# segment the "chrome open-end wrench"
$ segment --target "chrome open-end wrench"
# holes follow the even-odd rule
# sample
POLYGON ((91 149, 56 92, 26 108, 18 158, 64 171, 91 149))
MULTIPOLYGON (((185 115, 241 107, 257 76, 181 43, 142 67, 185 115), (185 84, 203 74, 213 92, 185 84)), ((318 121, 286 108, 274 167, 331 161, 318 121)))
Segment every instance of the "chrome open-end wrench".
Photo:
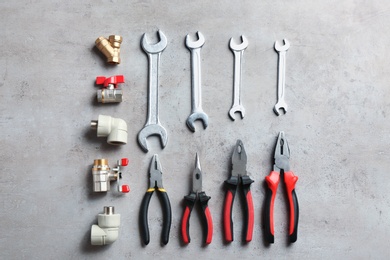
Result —
POLYGON ((167 44, 167 39, 163 32, 159 30, 158 32, 160 40, 158 43, 152 45, 148 43, 146 38, 146 34, 144 34, 141 40, 141 45, 148 57, 149 63, 148 88, 148 113, 147 120, 145 126, 141 130, 138 135, 138 141, 142 149, 146 152, 148 152, 148 149, 146 139, 150 136, 155 135, 159 135, 162 148, 165 148, 168 140, 167 136, 167 132, 165 128, 161 125, 159 118, 158 101, 158 78, 160 58, 162 51, 166 48, 167 44))
POLYGON ((241 115, 241 119, 243 119, 245 115, 245 109, 241 103, 241 97, 240 99, 241 91, 241 74, 243 53, 245 49, 246 49, 248 45, 248 41, 246 37, 243 35, 241 37, 242 43, 240 44, 236 44, 233 40, 233 38, 230 39, 230 47, 234 54, 234 83, 233 87, 234 89, 233 104, 230 110, 229 109, 229 114, 230 118, 234 121, 235 120, 234 115, 238 111, 241 115))
POLYGON ((284 108, 284 112, 287 113, 288 106, 287 105, 285 101, 285 82, 286 60, 286 53, 290 46, 290 44, 287 39, 284 39, 284 45, 280 44, 277 40, 274 47, 277 52, 279 57, 278 62, 278 99, 277 103, 274 107, 274 111, 279 117, 279 110, 284 108))
POLYGON ((201 32, 197 32, 198 37, 198 41, 192 41, 189 35, 186 36, 186 47, 190 50, 191 54, 191 76, 192 100, 191 98, 192 104, 192 110, 191 114, 187 119, 187 125, 192 132, 195 132, 195 126, 194 122, 197 120, 202 120, 204 129, 206 129, 208 125, 208 115, 203 111, 202 106, 202 100, 201 77, 201 65, 200 52, 201 48, 205 42, 205 38, 201 32))

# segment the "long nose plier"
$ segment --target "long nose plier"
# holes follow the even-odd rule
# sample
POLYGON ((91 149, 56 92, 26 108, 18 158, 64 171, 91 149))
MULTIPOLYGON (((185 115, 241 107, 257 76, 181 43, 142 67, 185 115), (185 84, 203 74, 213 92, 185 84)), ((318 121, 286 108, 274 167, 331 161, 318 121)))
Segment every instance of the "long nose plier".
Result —
POLYGON ((299 212, 298 200, 295 191, 295 185, 298 179, 290 169, 289 159, 290 157, 290 151, 284 132, 280 132, 276 144, 274 158, 274 167, 272 172, 267 176, 265 178, 268 188, 266 192, 264 217, 265 223, 265 238, 268 243, 274 243, 274 202, 281 174, 283 173, 289 202, 289 241, 294 243, 297 239, 297 235, 299 212))
POLYGON ((244 209, 245 209, 244 215, 245 219, 244 224, 244 238, 246 242, 250 242, 252 239, 253 230, 254 226, 254 209, 252 195, 250 189, 250 185, 254 182, 247 174, 246 168, 247 162, 247 156, 243 144, 241 140, 237 140, 237 142, 233 152, 232 159, 232 168, 231 175, 229 179, 225 181, 227 188, 224 205, 223 217, 224 221, 224 228, 225 240, 229 242, 233 241, 233 233, 232 210, 232 206, 238 185, 241 181, 242 187, 242 191, 244 195, 245 199, 244 209))
POLYGON ((150 239, 148 223, 148 211, 149 203, 154 191, 158 191, 161 196, 162 207, 163 211, 163 227, 161 237, 161 242, 165 245, 168 243, 171 224, 172 215, 170 202, 166 191, 163 187, 162 182, 162 170, 160 162, 157 155, 155 154, 151 161, 149 173, 150 175, 150 182, 149 187, 144 196, 141 206, 139 218, 142 240, 145 245, 149 244, 150 239))
POLYGON ((195 168, 193 172, 192 190, 189 195, 184 197, 185 207, 182 219, 181 230, 183 241, 186 245, 190 242, 189 227, 189 221, 191 214, 193 208, 198 200, 202 210, 203 219, 205 226, 204 225, 205 236, 205 244, 210 244, 212 240, 213 230, 213 224, 211 214, 208 206, 208 202, 210 198, 202 189, 202 173, 200 164, 198 154, 196 154, 195 168))

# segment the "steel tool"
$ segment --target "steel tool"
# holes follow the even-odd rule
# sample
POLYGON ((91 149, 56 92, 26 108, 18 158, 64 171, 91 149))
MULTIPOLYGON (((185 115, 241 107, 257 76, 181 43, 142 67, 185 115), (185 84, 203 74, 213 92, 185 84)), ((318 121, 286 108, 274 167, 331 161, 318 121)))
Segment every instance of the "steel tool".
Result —
POLYGON ((290 46, 289 40, 285 39, 284 40, 284 45, 280 44, 277 40, 274 47, 277 52, 278 52, 279 59, 278 57, 278 90, 277 88, 278 94, 278 99, 276 104, 274 107, 274 112, 279 116, 280 114, 278 110, 283 109, 285 113, 287 113, 288 107, 285 101, 285 82, 286 60, 286 53, 290 46))
POLYGON ((148 190, 146 192, 142 201, 139 218, 142 240, 145 245, 149 244, 150 240, 148 221, 148 211, 149 203, 154 191, 158 191, 161 196, 161 200, 163 212, 163 229, 161 235, 161 240, 162 244, 166 245, 169 241, 169 236, 171 224, 172 216, 171 207, 169 199, 166 191, 163 187, 162 182, 162 168, 157 154, 155 154, 151 161, 149 173, 150 175, 150 182, 148 190))
POLYGON ((234 54, 234 86, 233 84, 234 91, 233 104, 230 110, 229 109, 229 114, 230 118, 234 121, 235 120, 234 115, 238 111, 241 115, 242 120, 243 119, 245 115, 245 109, 241 103, 241 89, 242 63, 243 53, 245 49, 246 49, 248 45, 248 41, 246 37, 243 35, 241 37, 242 43, 240 44, 236 44, 233 40, 233 38, 230 39, 230 47, 234 54))
POLYGON ((208 206, 208 202, 210 198, 202 189, 202 172, 199 160, 198 154, 196 154, 195 168, 193 172, 192 190, 190 194, 184 197, 185 207, 182 219, 181 226, 181 230, 183 241, 186 245, 190 242, 189 227, 189 221, 193 207, 198 201, 202 211, 202 216, 204 221, 205 241, 204 239, 205 244, 210 244, 212 240, 213 230, 213 224, 211 214, 208 206))
POLYGON ((147 120, 145 126, 141 130, 138 135, 138 141, 140 145, 145 152, 148 152, 148 149, 146 139, 150 136, 155 135, 159 136, 162 148, 165 148, 168 140, 167 133, 166 129, 162 126, 159 119, 158 100, 158 77, 160 58, 162 51, 166 48, 167 44, 167 39, 163 32, 159 30, 158 32, 160 40, 158 43, 152 45, 148 43, 146 38, 146 34, 144 34, 141 41, 141 45, 148 57, 149 63, 148 98, 148 113, 147 120))
POLYGON ((242 192, 245 198, 244 210, 244 215, 245 219, 244 224, 244 238, 245 242, 250 242, 252 238, 254 223, 254 210, 253 201, 250 189, 250 185, 254 182, 247 174, 246 168, 247 162, 247 156, 243 144, 241 140, 237 140, 237 142, 233 152, 232 159, 232 168, 231 175, 229 179, 225 181, 227 188, 224 205, 224 212, 223 212, 225 240, 229 242, 233 241, 233 233, 232 210, 232 206, 238 185, 241 181, 242 187, 242 192))
POLYGON ((265 237, 267 242, 274 243, 274 202, 280 178, 280 174, 284 174, 284 181, 286 185, 289 205, 289 242, 296 242, 297 238, 299 211, 298 200, 295 191, 295 185, 298 179, 290 169, 289 158, 290 160, 290 151, 284 132, 280 132, 276 144, 274 158, 274 167, 270 174, 265 178, 268 188, 266 192, 264 218, 265 222, 265 237))
POLYGON ((191 53, 191 77, 192 85, 191 83, 192 91, 192 100, 191 98, 192 110, 191 115, 187 119, 186 124, 192 132, 195 132, 195 126, 194 122, 197 120, 201 120, 203 124, 204 129, 206 129, 208 125, 208 115, 203 111, 202 106, 202 99, 201 76, 201 66, 200 51, 205 42, 205 38, 201 32, 197 32, 198 40, 195 41, 191 40, 189 35, 186 36, 186 40, 185 42, 187 47, 191 53))

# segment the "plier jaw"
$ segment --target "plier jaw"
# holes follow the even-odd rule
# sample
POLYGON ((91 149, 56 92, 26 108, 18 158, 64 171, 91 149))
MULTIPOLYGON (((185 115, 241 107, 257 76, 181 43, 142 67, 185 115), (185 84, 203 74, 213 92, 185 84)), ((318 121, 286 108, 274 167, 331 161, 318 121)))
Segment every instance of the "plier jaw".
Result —
POLYGON ((285 171, 289 171, 290 169, 289 158, 290 160, 290 149, 284 133, 285 132, 281 131, 278 136, 277 142, 275 147, 274 160, 274 171, 279 172, 280 174, 281 170, 285 171))
POLYGON ((163 189, 162 180, 162 169, 160 161, 157 154, 156 154, 154 155, 153 156, 150 164, 149 173, 150 177, 149 182, 149 190, 161 189, 163 189))

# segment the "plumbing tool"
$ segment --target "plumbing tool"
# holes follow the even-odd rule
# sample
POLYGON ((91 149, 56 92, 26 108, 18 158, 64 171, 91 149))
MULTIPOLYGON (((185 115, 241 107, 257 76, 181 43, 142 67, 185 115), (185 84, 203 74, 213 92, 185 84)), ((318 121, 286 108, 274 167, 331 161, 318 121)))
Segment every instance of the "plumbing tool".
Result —
POLYGON ((114 145, 123 145, 127 143, 127 126, 126 122, 122 119, 104 115, 99 115, 98 120, 92 120, 90 124, 91 129, 97 130, 97 137, 107 137, 107 143, 114 145))
POLYGON ((235 120, 234 115, 238 111, 241 115, 241 119, 243 119, 245 115, 245 109, 241 103, 241 87, 242 65, 243 52, 246 49, 248 45, 248 41, 246 37, 243 35, 241 37, 242 43, 240 44, 236 44, 233 40, 233 38, 230 39, 230 48, 233 52, 234 54, 234 79, 233 90, 234 88, 233 104, 230 110, 229 109, 229 114, 230 118, 234 121, 235 120))
POLYGON ((93 192, 106 192, 110 190, 110 181, 117 181, 117 188, 118 192, 123 193, 127 193, 131 190, 128 185, 121 185, 120 180, 122 177, 122 167, 127 166, 129 161, 127 158, 123 158, 117 161, 117 166, 111 170, 108 163, 108 159, 95 159, 92 169, 93 183, 93 192))
POLYGON ((185 40, 186 47, 190 50, 191 54, 191 83, 192 97, 191 101, 192 107, 192 111, 186 122, 189 129, 193 132, 195 132, 195 126, 194 122, 197 120, 201 120, 203 124, 204 129, 206 129, 208 125, 208 115, 203 111, 202 106, 202 98, 201 75, 201 66, 200 51, 205 42, 205 39, 202 33, 197 31, 198 40, 195 41, 191 40, 189 35, 186 36, 186 42, 185 40))
POLYGON ((168 140, 167 133, 166 129, 162 126, 159 119, 158 100, 158 86, 159 88, 158 80, 160 57, 162 51, 166 48, 167 44, 167 39, 163 32, 159 30, 158 33, 160 40, 158 43, 152 45, 148 43, 146 38, 146 34, 143 35, 141 41, 141 45, 148 57, 149 63, 148 91, 148 111, 147 120, 145 126, 141 130, 138 135, 138 141, 142 149, 146 152, 148 152, 148 149, 146 139, 150 136, 155 135, 159 135, 162 148, 165 148, 168 140))
POLYGON ((189 195, 184 197, 185 207, 182 219, 181 226, 181 230, 182 236, 184 243, 188 244, 190 242, 189 227, 189 221, 191 214, 193 208, 198 200, 201 207, 202 214, 205 226, 204 225, 205 235, 205 244, 210 244, 212 240, 213 230, 213 226, 212 217, 208 206, 208 202, 210 199, 202 189, 202 172, 199 160, 198 154, 196 154, 195 167, 192 174, 192 190, 189 195))
POLYGON ((232 168, 231 175, 229 179, 225 181, 227 189, 224 205, 223 217, 224 221, 224 228, 225 240, 229 242, 233 241, 233 233, 232 210, 232 206, 235 196, 237 188, 241 181, 242 187, 242 192, 244 196, 245 200, 244 209, 245 209, 244 214, 245 219, 244 224, 244 238, 245 242, 250 242, 252 239, 253 230, 254 226, 254 210, 253 201, 251 193, 250 186, 254 181, 247 175, 246 167, 247 163, 247 156, 243 144, 241 140, 237 140, 237 142, 233 152, 232 159, 232 168))
POLYGON ((169 241, 169 236, 171 224, 172 216, 171 207, 169 199, 166 191, 163 187, 162 182, 162 168, 157 154, 155 154, 151 161, 149 172, 149 187, 146 192, 143 198, 140 210, 139 218, 142 240, 145 245, 149 244, 150 240, 148 221, 148 211, 149 203, 154 191, 157 191, 160 196, 162 205, 163 213, 163 229, 161 235, 161 240, 162 244, 166 245, 169 241))
POLYGON ((113 206, 105 206, 103 214, 98 214, 98 225, 92 225, 91 230, 91 245, 106 245, 114 243, 117 239, 119 234, 120 218, 120 214, 115 214, 113 206))
POLYGON ((278 99, 276 104, 274 107, 274 111, 279 117, 279 109, 283 109, 286 114, 287 112, 288 107, 285 101, 285 82, 286 60, 286 53, 290 46, 289 40, 285 39, 283 40, 285 45, 281 45, 277 40, 274 47, 277 52, 278 52, 278 89, 277 87, 278 95, 278 99))
POLYGON ((110 35, 108 39, 102 36, 96 39, 95 44, 98 49, 104 54, 107 59, 108 64, 120 64, 121 61, 120 56, 120 46, 123 40, 122 36, 118 35, 110 35))
POLYGON ((273 169, 269 175, 265 177, 268 188, 266 192, 264 217, 265 223, 265 238, 268 243, 274 243, 274 202, 280 178, 280 174, 284 174, 284 181, 286 185, 289 207, 289 242, 296 242, 297 238, 297 234, 299 213, 299 207, 297 197, 295 191, 295 185, 298 179, 290 169, 289 159, 290 157, 290 151, 284 132, 281 131, 278 136, 274 156, 274 164, 273 169))
POLYGON ((122 102, 122 97, 123 93, 121 88, 117 86, 120 83, 124 83, 124 76, 122 75, 115 75, 117 76, 112 76, 107 78, 103 76, 100 76, 96 77, 96 84, 99 85, 103 85, 103 88, 97 91, 97 101, 103 103, 115 103, 122 102))

